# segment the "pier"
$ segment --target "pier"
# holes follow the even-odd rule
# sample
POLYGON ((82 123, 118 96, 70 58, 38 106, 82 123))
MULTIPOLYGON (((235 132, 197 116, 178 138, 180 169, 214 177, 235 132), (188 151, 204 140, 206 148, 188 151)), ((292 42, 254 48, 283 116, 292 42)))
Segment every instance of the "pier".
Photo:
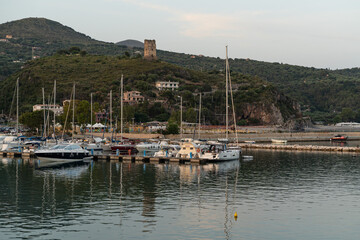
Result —
MULTIPOLYGON (((200 165, 219 162, 218 160, 207 159, 191 158, 161 157, 144 156, 134 155, 126 155, 104 154, 94 155, 93 158, 94 161, 103 161, 141 163, 150 163, 159 164, 168 163, 189 164, 200 165)), ((283 144, 266 144, 244 143, 240 143, 239 145, 243 150, 248 149, 259 149, 277 151, 292 151, 315 152, 344 153, 360 153, 360 147, 327 146, 309 145, 301 145, 295 144, 291 145, 283 144)), ((21 158, 25 159, 36 158, 36 155, 32 152, 0 152, 0 157, 10 157, 21 158)))
POLYGON ((163 157, 142 156, 128 155, 97 155, 99 156, 94 156, 93 160, 96 161, 112 161, 127 162, 131 162, 136 163, 134 162, 151 163, 158 164, 167 163, 190 164, 200 165, 209 163, 213 163, 217 162, 213 160, 194 158, 191 159, 187 158, 163 157))

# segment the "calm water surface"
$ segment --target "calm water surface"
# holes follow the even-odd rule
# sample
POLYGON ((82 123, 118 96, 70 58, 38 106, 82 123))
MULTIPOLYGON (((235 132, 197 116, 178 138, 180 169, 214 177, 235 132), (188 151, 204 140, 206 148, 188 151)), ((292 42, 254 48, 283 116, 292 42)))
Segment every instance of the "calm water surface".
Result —
POLYGON ((244 154, 255 156, 252 161, 235 161, 224 164, 199 166, 181 165, 113 163, 105 162, 94 162, 86 165, 55 169, 37 169, 38 161, 29 162, 19 159, 0 159, 0 239, 180 239, 357 239, 360 235, 360 158, 349 155, 340 155, 324 153, 296 153, 261 151, 249 151, 244 154), (237 221, 233 216, 236 211, 238 215, 237 221))

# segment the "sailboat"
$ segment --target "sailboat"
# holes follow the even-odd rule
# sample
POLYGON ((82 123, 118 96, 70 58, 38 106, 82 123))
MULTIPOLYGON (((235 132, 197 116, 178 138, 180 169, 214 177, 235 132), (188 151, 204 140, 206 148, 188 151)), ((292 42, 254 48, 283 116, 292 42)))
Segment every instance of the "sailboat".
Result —
POLYGON ((116 144, 111 146, 111 150, 120 154, 121 155, 126 155, 126 154, 130 155, 135 154, 138 152, 134 143, 123 137, 123 75, 121 75, 121 80, 120 87, 121 91, 120 95, 121 109, 121 124, 120 122, 121 126, 120 125, 121 131, 120 135, 121 139, 120 142, 116 144))
MULTIPOLYGON (((236 120, 232 93, 230 73, 228 59, 228 49, 226 45, 226 130, 225 139, 221 139, 217 142, 208 142, 209 149, 205 150, 203 154, 200 155, 200 158, 207 159, 211 159, 219 161, 238 160, 240 157, 241 151, 241 147, 232 148, 228 148, 227 142, 229 142, 228 133, 229 120, 228 117, 228 111, 229 105, 228 107, 229 87, 230 87, 231 92, 232 107, 234 119, 235 131, 236 133, 236 120)), ((238 139, 236 135, 236 141, 238 139)))
POLYGON ((3 152, 17 152, 21 151, 20 146, 20 139, 18 138, 20 130, 19 132, 19 78, 17 78, 15 92, 16 90, 16 136, 7 136, 1 141, 2 143, 1 148, 0 150, 3 152))
MULTIPOLYGON (((241 152, 241 148, 237 147, 238 148, 228 148, 228 113, 228 96, 229 84, 231 90, 231 81, 229 78, 229 68, 227 50, 226 46, 226 138, 218 141, 207 141, 206 146, 202 145, 196 144, 192 139, 181 144, 181 150, 177 153, 177 157, 192 158, 192 157, 197 158, 210 160, 219 162, 226 161, 235 160, 239 160, 241 152)), ((199 109, 199 120, 202 113, 200 111, 201 107, 199 109)), ((200 136, 200 119, 199 121, 199 138, 200 136)), ((233 109, 234 120, 236 119, 235 117, 234 106, 233 109)), ((234 105, 233 100, 232 101, 232 105, 234 105)))

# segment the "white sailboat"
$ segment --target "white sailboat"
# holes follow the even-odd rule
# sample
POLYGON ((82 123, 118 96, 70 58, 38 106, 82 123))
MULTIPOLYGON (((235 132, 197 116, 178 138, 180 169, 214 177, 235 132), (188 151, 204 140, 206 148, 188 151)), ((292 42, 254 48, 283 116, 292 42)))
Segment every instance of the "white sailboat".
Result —
MULTIPOLYGON (((234 160, 238 160, 240 157, 241 152, 241 148, 237 145, 236 147, 230 148, 229 148, 227 144, 224 143, 220 143, 216 145, 210 145, 210 149, 207 153, 211 153, 212 157, 220 161, 234 160), (219 147, 222 147, 223 149, 219 149, 219 147)), ((229 88, 230 86, 230 90, 232 105, 232 107, 234 122, 236 138, 236 144, 237 142, 238 144, 238 140, 236 128, 236 120, 234 104, 232 92, 230 73, 228 58, 228 48, 226 45, 226 135, 225 137, 228 142, 228 130, 229 126, 228 111, 229 105, 228 107, 229 88)))

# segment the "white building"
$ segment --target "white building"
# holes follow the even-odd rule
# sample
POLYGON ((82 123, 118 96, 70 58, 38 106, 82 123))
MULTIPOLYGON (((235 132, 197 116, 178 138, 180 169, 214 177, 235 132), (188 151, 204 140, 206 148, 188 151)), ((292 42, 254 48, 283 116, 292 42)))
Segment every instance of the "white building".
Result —
POLYGON ((42 104, 38 104, 33 106, 33 111, 50 110, 54 112, 55 112, 56 115, 59 115, 63 113, 63 107, 59 105, 56 104, 55 106, 52 104, 46 104, 44 105, 42 104))
POLYGON ((354 122, 341 122, 334 125, 337 127, 360 127, 360 123, 354 122))
POLYGON ((179 88, 179 82, 173 82, 167 81, 169 82, 163 81, 157 81, 156 84, 156 88, 161 91, 164 90, 175 90, 179 88))

